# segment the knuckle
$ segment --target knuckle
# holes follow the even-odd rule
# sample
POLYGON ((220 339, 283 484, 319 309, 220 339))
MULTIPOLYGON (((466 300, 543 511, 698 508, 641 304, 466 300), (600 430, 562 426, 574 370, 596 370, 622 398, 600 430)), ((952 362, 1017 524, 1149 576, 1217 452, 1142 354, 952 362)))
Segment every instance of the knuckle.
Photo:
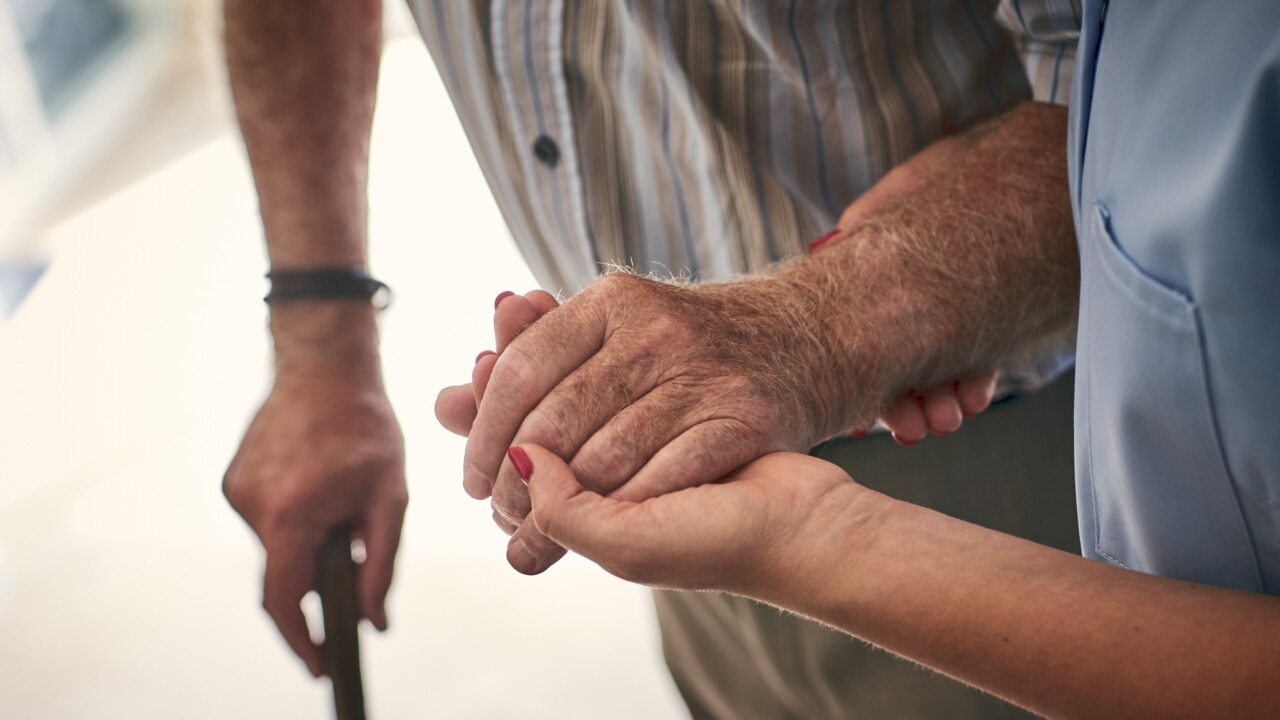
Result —
POLYGON ((540 404, 530 412, 522 426, 516 443, 531 442, 542 446, 562 456, 567 455, 576 449, 577 437, 575 417, 580 417, 580 413, 576 413, 565 403, 549 401, 540 404))
POLYGON ((255 519, 264 532, 273 533, 281 530, 300 526, 313 515, 316 499, 302 489, 295 487, 292 483, 283 487, 277 492, 270 493, 258 500, 255 519))
POLYGON ((624 295, 629 293, 641 283, 642 279, 632 273, 620 270, 613 270, 603 275, 590 285, 596 294, 617 295, 624 295))
POLYGON ((526 545, 535 556, 542 557, 549 557, 557 553, 561 548, 556 542, 540 531, 536 526, 532 529, 536 532, 528 532, 523 539, 526 545))
POLYGON ((686 322, 669 312, 665 312, 652 315, 645 324, 644 328, 650 347, 656 349, 666 347, 672 342, 686 337, 689 333, 689 328, 686 322))
POLYGON ((484 398, 485 402, 495 403, 500 408, 506 410, 515 410, 532 399, 530 388, 536 387, 538 380, 535 362, 525 343, 520 342, 528 337, 522 336, 508 346, 493 369, 484 398))
POLYGON ((671 477, 672 486, 668 490, 673 491, 686 487, 713 481, 719 479, 720 474, 715 450, 709 446, 699 444, 688 448, 682 460, 682 475, 671 477))
POLYGON ((545 504, 530 514, 529 518, 540 537, 547 538, 549 542, 555 543, 554 538, 559 538, 567 530, 566 521, 560 508, 552 504, 545 504))
POLYGON ((668 286, 658 281, 621 270, 614 270, 602 276, 588 286, 581 295, 583 303, 601 303, 620 307, 627 310, 652 306, 661 297, 668 286))
POLYGON ((529 512, 530 506, 527 496, 521 498, 512 491, 501 489, 501 485, 496 490, 491 500, 491 507, 507 521, 517 525, 523 521, 529 512))
POLYGON ((620 370, 687 366, 697 362, 697 356, 704 352, 703 343, 693 341, 693 333, 685 321, 666 312, 651 313, 640 322, 618 330, 618 338, 626 343, 626 367, 620 370))
POLYGON ((477 457, 472 449, 468 446, 464 460, 463 467, 464 477, 470 477, 481 478, 490 483, 494 482, 493 472, 477 457))
POLYGON ((697 441, 684 444, 680 459, 680 473, 671 477, 672 490, 718 480, 746 459, 778 449, 763 430, 754 425, 734 420, 722 420, 704 425, 697 441))
POLYGON ((492 509, 492 518, 494 522, 503 532, 509 536, 513 534, 519 527, 500 512, 497 508, 492 509))
POLYGON ((571 464, 578 481, 587 489, 602 495, 607 495, 620 487, 631 474, 634 466, 634 453, 619 443, 610 443, 603 446, 597 446, 579 454, 571 464))
POLYGON ((398 512, 404 512, 407 508, 409 504, 410 498, 408 490, 404 483, 393 483, 389 488, 384 491, 384 501, 387 507, 392 510, 398 512))

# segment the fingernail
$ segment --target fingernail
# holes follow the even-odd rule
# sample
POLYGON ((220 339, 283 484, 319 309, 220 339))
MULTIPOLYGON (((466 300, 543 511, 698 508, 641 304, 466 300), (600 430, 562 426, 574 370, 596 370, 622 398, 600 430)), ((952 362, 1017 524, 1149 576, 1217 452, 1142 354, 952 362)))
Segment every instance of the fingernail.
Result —
POLYGON ((508 451, 508 456, 518 473, 522 481, 527 485, 531 477, 533 470, 532 462, 523 449, 517 446, 511 446, 508 451))
POLYGON ((866 437, 869 431, 865 430, 854 430, 849 433, 852 437, 860 439, 866 437))
POLYGON ((811 241, 808 245, 807 252, 811 254, 813 253, 829 242, 840 233, 840 229, 835 229, 811 241))
POLYGON ((503 300, 516 294, 511 291, 504 291, 495 298, 494 305, 495 311, 503 300))
POLYGON ((477 363, 487 355, 498 355, 495 351, 490 350, 486 350, 479 353, 476 357, 475 362, 477 363))
POLYGON ((894 434, 893 437, 896 442, 902 446, 906 447, 910 447, 916 445, 919 441, 917 440, 907 441, 898 436, 899 435, 894 434))

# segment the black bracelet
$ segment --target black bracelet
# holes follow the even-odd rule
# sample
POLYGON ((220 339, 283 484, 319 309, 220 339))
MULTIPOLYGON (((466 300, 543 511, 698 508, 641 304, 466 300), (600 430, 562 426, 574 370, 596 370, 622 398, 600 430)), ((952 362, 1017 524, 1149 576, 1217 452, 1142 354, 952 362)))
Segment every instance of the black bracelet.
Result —
POLYGON ((391 290, 386 284, 372 277, 362 267, 322 267, 305 269, 273 270, 265 275, 271 282, 271 289, 263 300, 268 303, 273 303, 297 300, 324 299, 358 299, 371 301, 379 311, 389 306, 391 301, 391 290))

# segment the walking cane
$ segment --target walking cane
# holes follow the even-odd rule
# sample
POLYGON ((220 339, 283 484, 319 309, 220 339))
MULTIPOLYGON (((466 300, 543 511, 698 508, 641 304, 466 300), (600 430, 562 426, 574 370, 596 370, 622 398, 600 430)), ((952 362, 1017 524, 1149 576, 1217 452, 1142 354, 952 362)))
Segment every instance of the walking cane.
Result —
POLYGON ((322 650, 325 669, 332 683, 336 720, 366 720, 359 650, 358 625, 360 614, 356 588, 356 565, 351 554, 351 528, 344 526, 333 531, 326 540, 319 559, 318 584, 323 616, 325 639, 322 650))

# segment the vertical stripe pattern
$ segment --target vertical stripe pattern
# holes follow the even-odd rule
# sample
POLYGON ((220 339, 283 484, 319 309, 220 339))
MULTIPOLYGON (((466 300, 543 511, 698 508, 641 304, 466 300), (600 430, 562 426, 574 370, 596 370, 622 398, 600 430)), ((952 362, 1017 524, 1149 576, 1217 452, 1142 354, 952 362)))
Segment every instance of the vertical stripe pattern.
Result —
POLYGON ((553 291, 574 292, 612 263, 664 276, 717 279, 760 270, 802 250, 810 239, 830 228, 844 208, 888 170, 927 144, 1032 95, 1049 100, 1067 96, 1072 0, 949 0, 410 0, 413 11, 514 237, 540 282, 553 291))
POLYGON ((1035 100, 1063 105, 1068 103, 1081 17, 1079 0, 1004 0, 999 7, 998 22, 1011 31, 1031 84, 1035 100))

